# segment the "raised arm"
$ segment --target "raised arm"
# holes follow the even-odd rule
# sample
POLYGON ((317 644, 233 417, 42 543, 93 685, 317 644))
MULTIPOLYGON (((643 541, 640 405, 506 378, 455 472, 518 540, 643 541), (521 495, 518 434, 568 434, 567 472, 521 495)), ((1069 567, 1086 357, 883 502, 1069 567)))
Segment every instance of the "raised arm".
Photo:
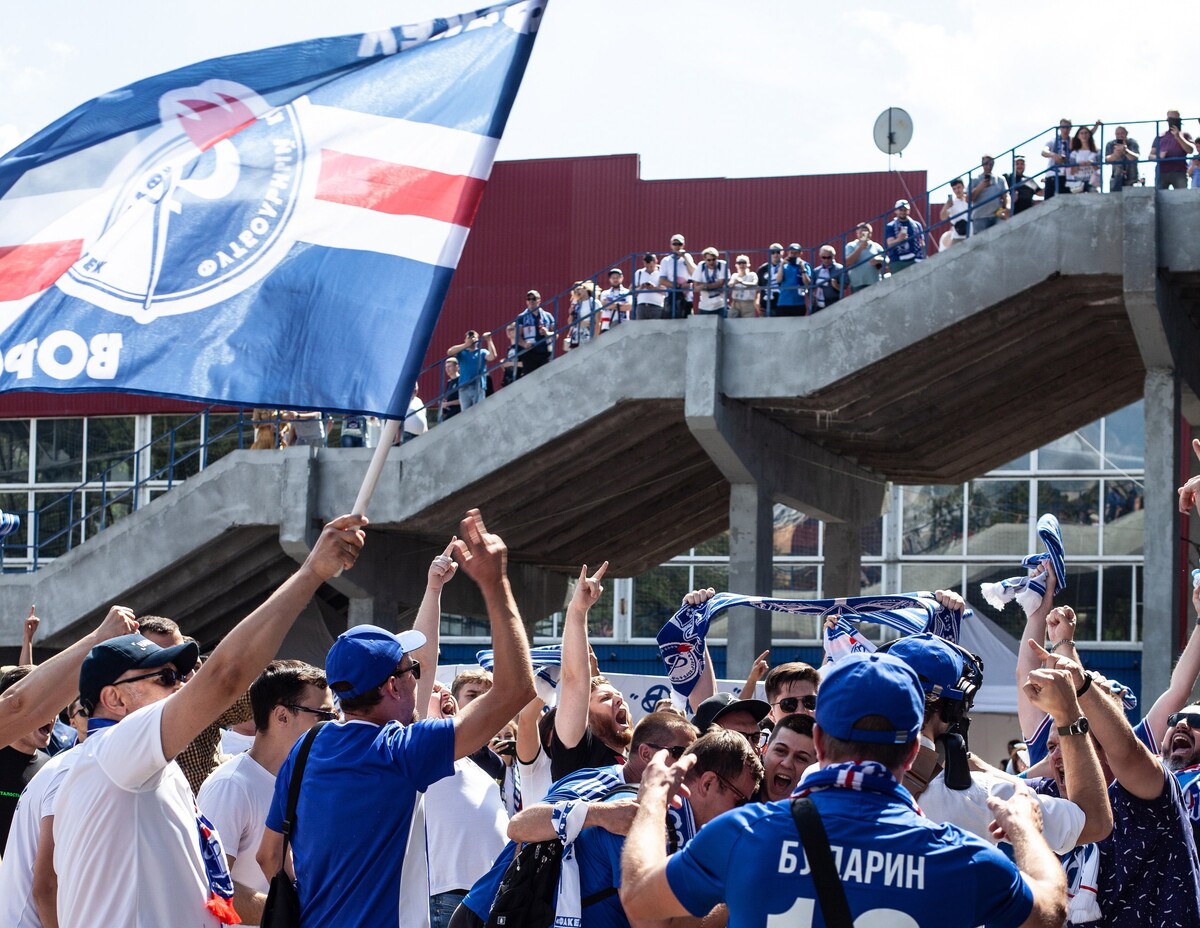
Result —
POLYGON ((281 585, 266 602, 235 626, 221 641, 201 670, 181 689, 169 697, 162 713, 161 734, 165 757, 174 758, 244 692, 277 652, 291 626, 322 584, 342 570, 352 567, 364 543, 365 517, 345 514, 326 525, 319 538, 300 569, 281 585))
MULTIPOLYGON (((1189 479, 1178 490, 1180 512, 1186 515, 1190 509, 1195 508, 1200 512, 1200 500, 1198 496, 1200 492, 1200 474, 1189 479)), ((1192 442, 1193 451, 1197 458, 1200 458, 1200 439, 1194 438, 1192 442)))
MULTIPOLYGON (((529 843, 554 839, 558 836, 553 820, 554 803, 539 803, 520 811, 510 820, 507 833, 510 839, 522 843, 529 843)), ((638 806, 635 798, 630 798, 588 802, 584 827, 600 827, 614 834, 623 835, 627 834, 638 806)))
POLYGON ((1147 715, 1148 724, 1155 738, 1161 738, 1167 726, 1167 718, 1188 703, 1200 672, 1200 587, 1194 587, 1192 597, 1192 602, 1197 621, 1193 626, 1190 636, 1172 673, 1168 688, 1155 702, 1147 715))
POLYGON ((114 637, 135 632, 138 627, 133 611, 121 606, 113 606, 97 629, 36 668, 21 680, 0 695, 0 747, 7 746, 13 741, 22 737, 67 706, 78 692, 80 666, 92 647, 114 637))
MULTIPOLYGON (((1018 717, 1023 739, 1032 737, 1044 716, 1043 712, 1031 704, 1023 689, 1030 672, 1042 666, 1040 659, 1026 647, 1019 647, 1017 656, 1016 679, 1018 717)), ((1046 639, 1046 619, 1053 606, 1053 599, 1056 586, 1055 573, 1043 562, 1039 567, 1046 584, 1046 590, 1041 603, 1027 618, 1020 641, 1035 640, 1040 646, 1046 639)))
POLYGON ((494 656, 493 687, 472 701, 455 717, 455 759, 470 755, 484 745, 536 695, 528 644, 507 576, 507 549, 501 538, 488 532, 478 509, 471 509, 460 524, 460 537, 453 542, 455 557, 461 567, 480 588, 489 618, 494 656))
POLYGON ((18 660, 18 665, 29 666, 34 665, 32 643, 41 620, 35 615, 36 606, 31 604, 29 615, 24 622, 23 633, 23 639, 18 660))
POLYGON ((566 611, 558 692, 558 706, 555 718, 555 732, 565 748, 573 748, 580 742, 587 727, 591 688, 591 670, 587 632, 587 619, 590 608, 597 602, 603 591, 601 581, 609 563, 605 561, 593 576, 587 577, 587 565, 582 566, 574 593, 566 611))
POLYGON ((528 766, 535 762, 542 748, 540 740, 540 729, 539 722, 544 704, 541 699, 535 696, 521 710, 518 717, 517 735, 515 748, 517 761, 528 766))
POLYGON ((740 698, 745 699, 755 698, 756 687, 758 682, 766 675, 770 668, 768 661, 769 649, 758 656, 754 662, 740 692, 740 698))
POLYGON ((1041 833, 1041 812, 1032 793, 1020 790, 1007 800, 994 797, 988 799, 988 806, 1013 848, 1015 861, 1023 876, 1033 893, 1033 909, 1021 928, 1060 928, 1066 921, 1067 898, 1065 872, 1058 859, 1050 849, 1041 833))
POLYGON ((453 559, 455 538, 453 538, 444 551, 433 559, 427 572, 427 584, 414 623, 414 629, 425 635, 426 645, 421 649, 423 661, 428 661, 431 670, 417 682, 416 706, 422 713, 427 705, 437 677, 433 671, 438 662, 440 654, 441 589, 455 576, 458 566, 453 559))
POLYGON ((666 752, 661 750, 643 773, 638 796, 638 809, 626 839, 621 858, 621 873, 620 900, 629 918, 666 918, 689 915, 688 911, 674 894, 666 877, 667 854, 663 839, 668 805, 681 786, 684 778, 696 761, 696 755, 685 755, 669 767, 665 765, 666 752))

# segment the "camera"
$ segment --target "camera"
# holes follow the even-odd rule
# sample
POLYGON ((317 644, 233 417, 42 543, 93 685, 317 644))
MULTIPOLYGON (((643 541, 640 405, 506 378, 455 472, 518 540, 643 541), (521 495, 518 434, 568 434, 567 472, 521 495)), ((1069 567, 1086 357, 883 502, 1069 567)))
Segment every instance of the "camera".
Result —
POLYGON ((1181 117, 1169 117, 1167 121, 1169 129, 1172 128, 1177 129, 1181 129, 1181 117))

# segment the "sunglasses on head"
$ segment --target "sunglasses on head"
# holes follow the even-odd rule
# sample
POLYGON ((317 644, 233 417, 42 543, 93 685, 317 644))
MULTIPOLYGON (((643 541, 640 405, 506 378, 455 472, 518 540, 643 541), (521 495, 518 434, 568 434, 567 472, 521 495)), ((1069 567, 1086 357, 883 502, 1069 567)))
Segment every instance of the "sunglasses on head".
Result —
POLYGON ((800 697, 786 697, 772 704, 774 706, 779 706, 785 714, 790 714, 797 712, 800 706, 809 711, 815 711, 817 703, 817 698, 815 694, 811 694, 800 697))
POLYGON ((1189 728, 1197 730, 1200 730, 1200 713, 1192 713, 1177 712, 1170 715, 1167 721, 1168 727, 1174 728, 1180 721, 1186 721, 1189 728))
POLYGON ((667 746, 646 742, 646 745, 656 750, 666 750, 674 760, 679 760, 687 750, 687 746, 676 745, 674 746, 667 746))
POLYGON ((112 685, 118 685, 152 679, 159 685, 168 688, 173 688, 177 682, 183 682, 186 676, 179 673, 175 667, 170 667, 161 668, 151 673, 116 681, 112 685))

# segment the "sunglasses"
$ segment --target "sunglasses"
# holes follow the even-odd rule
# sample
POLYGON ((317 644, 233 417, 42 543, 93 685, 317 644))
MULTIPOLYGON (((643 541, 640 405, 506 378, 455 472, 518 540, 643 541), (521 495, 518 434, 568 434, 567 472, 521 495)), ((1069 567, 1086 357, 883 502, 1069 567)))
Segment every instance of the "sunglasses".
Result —
POLYGON ((1188 713, 1178 712, 1170 715, 1167 721, 1168 727, 1173 728, 1181 721, 1186 721, 1189 728, 1196 730, 1200 730, 1200 713, 1188 713))
POLYGON ((674 760, 679 760, 687 750, 687 746, 683 746, 679 745, 671 746, 662 745, 646 742, 646 745, 656 750, 667 750, 674 760))
POLYGON ((811 694, 800 697, 786 697, 770 705, 775 706, 780 706, 784 713, 789 714, 796 713, 801 705, 808 711, 815 711, 817 702, 817 698, 815 694, 811 694))
POLYGON ((734 729, 730 729, 745 737, 752 747, 759 750, 766 742, 769 737, 769 733, 764 731, 758 730, 754 732, 745 732, 734 729))
POLYGON ((291 704, 281 704, 286 708, 295 711, 308 713, 317 716, 320 720, 329 721, 337 720, 339 716, 336 711, 291 704))
POLYGON ((719 774, 714 774, 724 787, 738 797, 738 801, 735 804, 736 807, 741 807, 750 802, 751 798, 745 794, 719 774))
POLYGON ((525 298, 528 301, 536 301, 538 298, 530 296, 525 298))
POLYGON ((411 671, 413 675, 414 680, 419 680, 421 677, 421 666, 418 660, 412 660, 411 665, 406 668, 397 668, 391 676, 395 677, 399 677, 411 671))
POLYGON ((167 688, 173 688, 177 682, 185 681, 185 675, 181 674, 173 667, 165 667, 150 673, 122 680, 114 681, 111 685, 119 685, 151 679, 155 680, 160 685, 167 688))

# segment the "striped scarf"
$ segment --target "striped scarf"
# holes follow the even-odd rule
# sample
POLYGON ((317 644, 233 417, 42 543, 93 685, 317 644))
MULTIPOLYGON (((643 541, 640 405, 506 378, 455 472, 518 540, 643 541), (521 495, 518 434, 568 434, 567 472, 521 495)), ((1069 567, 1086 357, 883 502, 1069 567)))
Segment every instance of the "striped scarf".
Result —
MULTIPOLYGON (((1002 611, 1006 604, 1015 600, 1021 605, 1027 617, 1039 608, 1046 591, 1046 584, 1037 573, 1021 577, 1016 577, 993 583, 981 583, 981 593, 986 601, 996 609, 1002 611)), ((1043 544, 1044 552, 1027 555, 1021 563, 1027 570, 1034 570, 1045 561, 1054 572, 1057 592, 1066 589, 1065 554, 1059 522, 1053 514, 1046 513, 1040 517, 1037 524, 1037 533, 1043 544)))
MULTIPOLYGON (((532 647, 530 653, 538 697, 547 708, 555 707, 557 700, 557 692, 561 663, 561 645, 532 647)), ((480 666, 491 673, 494 666, 494 652, 490 649, 477 651, 476 658, 480 666)))

